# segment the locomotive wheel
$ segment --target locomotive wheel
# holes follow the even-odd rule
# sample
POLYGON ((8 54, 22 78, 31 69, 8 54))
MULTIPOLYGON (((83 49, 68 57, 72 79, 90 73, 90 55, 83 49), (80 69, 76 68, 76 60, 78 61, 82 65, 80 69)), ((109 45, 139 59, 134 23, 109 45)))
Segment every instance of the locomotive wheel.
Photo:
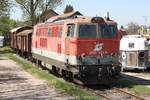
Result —
POLYGON ((73 82, 74 82, 79 85, 84 85, 84 84, 81 80, 80 82, 80 77, 76 74, 72 75, 75 76, 73 78, 73 82))
POLYGON ((42 66, 41 61, 39 60, 37 60, 37 63, 38 67, 42 66))
POLYGON ((83 82, 78 79, 74 78, 73 81, 74 82, 79 85, 85 85, 83 82))
POLYGON ((72 82, 73 78, 73 73, 62 69, 61 73, 62 77, 66 80, 71 80, 72 82))
POLYGON ((59 74, 59 68, 55 67, 57 66, 52 66, 52 73, 57 76, 61 76, 59 74))

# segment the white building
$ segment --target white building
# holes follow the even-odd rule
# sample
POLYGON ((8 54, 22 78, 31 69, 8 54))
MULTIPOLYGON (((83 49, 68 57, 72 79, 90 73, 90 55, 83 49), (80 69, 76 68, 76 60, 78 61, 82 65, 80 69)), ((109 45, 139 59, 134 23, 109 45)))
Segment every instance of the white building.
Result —
POLYGON ((1 48, 4 44, 4 36, 0 36, 0 46, 1 48))

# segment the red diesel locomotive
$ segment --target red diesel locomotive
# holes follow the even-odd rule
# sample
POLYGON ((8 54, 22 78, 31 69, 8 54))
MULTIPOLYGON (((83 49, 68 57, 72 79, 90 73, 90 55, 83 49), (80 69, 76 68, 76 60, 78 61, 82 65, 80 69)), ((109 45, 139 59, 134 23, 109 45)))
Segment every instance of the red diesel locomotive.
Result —
MULTIPOLYGON (((57 16, 49 19, 49 21, 34 26, 34 30, 32 36, 32 57, 41 64, 50 64, 52 68, 52 70, 62 75, 62 76, 71 78, 77 80, 75 79, 80 80, 85 84, 108 84, 115 81, 119 75, 121 69, 120 64, 118 59, 119 49, 119 40, 118 36, 117 23, 112 20, 108 19, 110 18, 94 17, 95 18, 80 16, 73 16, 67 15, 65 16, 57 16)), ((74 14, 73 12, 72 15, 74 14)))

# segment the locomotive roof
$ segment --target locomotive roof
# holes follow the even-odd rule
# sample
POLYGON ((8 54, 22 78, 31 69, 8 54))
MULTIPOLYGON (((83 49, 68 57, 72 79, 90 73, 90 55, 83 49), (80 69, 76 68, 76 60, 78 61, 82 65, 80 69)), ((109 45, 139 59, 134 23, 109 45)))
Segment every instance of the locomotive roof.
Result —
MULTIPOLYGON (((52 22, 48 22, 42 23, 37 24, 37 26, 39 26, 52 25, 62 24, 67 23, 65 24, 74 23, 92 23, 92 18, 94 17, 82 16, 78 16, 77 18, 73 18, 61 20, 56 21, 52 22)), ((116 22, 112 20, 110 20, 102 19, 104 20, 103 23, 106 24, 114 24, 112 25, 116 24, 116 22)))
MULTIPOLYGON (((79 11, 76 11, 69 13, 56 16, 52 17, 44 23, 48 24, 46 23, 62 24, 60 23, 64 24, 62 23, 68 23, 66 22, 70 23, 69 22, 75 23, 82 22, 92 22, 92 19, 95 17, 91 17, 83 16, 79 11)), ((109 24, 115 24, 117 23, 112 20, 107 20, 107 18, 97 17, 94 18, 99 18, 103 19, 103 22, 109 24)))

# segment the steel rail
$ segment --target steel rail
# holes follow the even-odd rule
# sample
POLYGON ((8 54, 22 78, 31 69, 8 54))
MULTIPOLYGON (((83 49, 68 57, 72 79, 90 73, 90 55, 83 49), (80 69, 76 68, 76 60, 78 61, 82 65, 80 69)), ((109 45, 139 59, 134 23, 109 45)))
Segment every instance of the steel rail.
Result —
POLYGON ((118 88, 114 88, 114 90, 121 92, 122 92, 131 96, 139 100, 145 100, 145 99, 141 97, 134 94, 132 94, 128 92, 118 88))
POLYGON ((94 91, 95 94, 104 98, 108 100, 112 100, 112 99, 102 94, 95 92, 94 91))

